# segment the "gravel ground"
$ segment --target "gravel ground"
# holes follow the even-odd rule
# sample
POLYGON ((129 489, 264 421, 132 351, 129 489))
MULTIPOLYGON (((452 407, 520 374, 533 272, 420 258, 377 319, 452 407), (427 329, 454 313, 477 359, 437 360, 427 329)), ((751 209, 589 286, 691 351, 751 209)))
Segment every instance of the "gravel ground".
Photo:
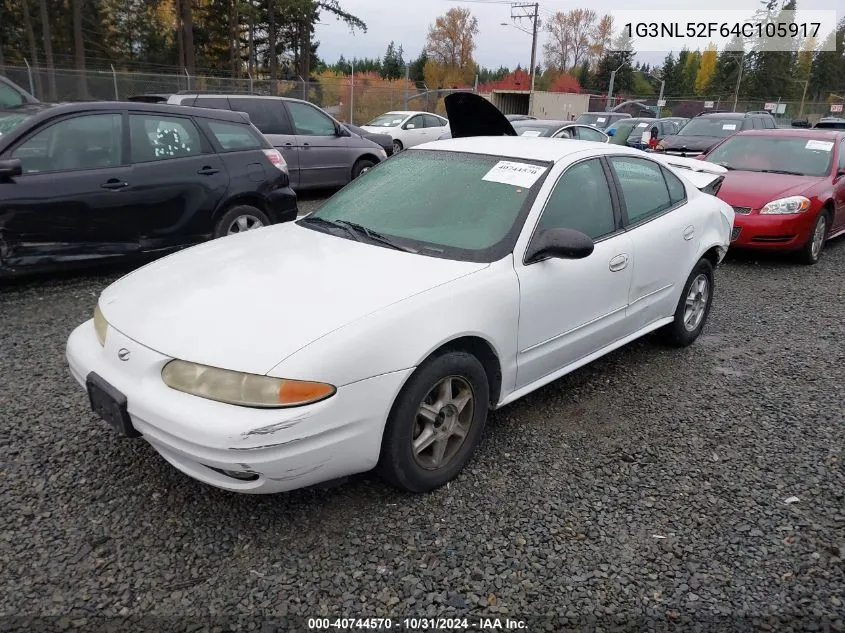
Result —
POLYGON ((424 496, 402 495, 365 474, 340 486, 265 497, 239 496, 197 483, 172 468, 142 441, 117 440, 90 411, 84 394, 65 370, 64 345, 71 328, 89 317, 97 295, 118 273, 70 276, 0 287, 0 439, 3 459, 0 630, 94 630, 91 615, 114 616, 115 631, 137 615, 132 630, 304 630, 311 616, 395 618, 405 615, 467 617, 468 630, 493 630, 479 625, 478 616, 523 620, 527 630, 561 631, 597 623, 609 630, 688 630, 695 621, 705 630, 842 630, 845 619, 845 446, 844 433, 845 241, 837 242, 814 268, 772 259, 731 258, 718 272, 715 304, 705 333, 691 349, 669 351, 648 338, 613 354, 494 414, 476 458, 450 486, 424 496), (40 624, 15 618, 46 617, 40 624))

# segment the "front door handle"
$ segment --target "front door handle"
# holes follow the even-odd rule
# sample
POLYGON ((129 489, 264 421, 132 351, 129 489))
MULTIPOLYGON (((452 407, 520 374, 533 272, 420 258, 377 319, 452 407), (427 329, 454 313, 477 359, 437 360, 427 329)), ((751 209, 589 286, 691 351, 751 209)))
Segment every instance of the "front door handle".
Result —
POLYGON ((610 271, 615 272, 621 271, 627 267, 628 262, 628 258, 627 254, 619 254, 610 260, 609 267, 610 271))
POLYGON ((690 240, 694 237, 695 231, 695 227, 691 225, 686 227, 683 233, 683 237, 686 241, 690 240))
POLYGON ((198 173, 196 174, 203 175, 215 175, 213 174, 219 173, 219 169, 213 168, 209 166, 205 166, 196 172, 198 173))
POLYGON ((125 188, 129 186, 128 182, 124 182, 117 179, 110 179, 101 185, 101 188, 112 190, 117 190, 125 188))

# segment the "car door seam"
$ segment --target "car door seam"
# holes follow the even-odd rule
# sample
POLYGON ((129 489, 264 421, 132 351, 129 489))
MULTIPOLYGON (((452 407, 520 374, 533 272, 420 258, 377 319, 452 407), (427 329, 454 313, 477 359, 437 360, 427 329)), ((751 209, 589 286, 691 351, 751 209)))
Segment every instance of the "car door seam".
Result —
POLYGON ((524 354, 555 341, 556 340, 573 333, 588 326, 600 321, 621 311, 627 310, 629 306, 627 300, 624 305, 609 312, 593 319, 585 323, 581 324, 561 333, 557 334, 550 338, 541 342, 528 347, 520 351, 519 354, 524 354))

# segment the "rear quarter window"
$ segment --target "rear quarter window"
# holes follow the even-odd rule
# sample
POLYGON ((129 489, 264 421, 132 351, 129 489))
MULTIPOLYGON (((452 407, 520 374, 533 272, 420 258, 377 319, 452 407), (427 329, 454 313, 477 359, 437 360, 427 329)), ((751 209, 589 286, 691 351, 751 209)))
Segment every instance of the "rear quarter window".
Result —
POLYGON ((209 130, 219 144, 223 151, 238 151, 270 148, 271 146, 250 127, 246 125, 212 120, 207 120, 206 123, 209 130))

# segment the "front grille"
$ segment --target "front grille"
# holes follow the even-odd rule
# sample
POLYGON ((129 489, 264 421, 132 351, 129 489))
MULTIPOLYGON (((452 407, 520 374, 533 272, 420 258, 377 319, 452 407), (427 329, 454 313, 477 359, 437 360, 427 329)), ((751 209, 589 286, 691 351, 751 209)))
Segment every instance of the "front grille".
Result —
POLYGON ((731 241, 735 241, 739 236, 743 228, 739 227, 733 227, 731 234, 731 241))
POLYGON ((751 213, 751 208, 749 207, 742 207, 734 206, 733 209, 735 213, 736 214, 743 215, 747 215, 751 213))
POLYGON ((752 242, 765 243, 779 243, 786 242, 790 241, 795 238, 795 235, 777 235, 773 236, 759 236, 752 238, 752 242))

